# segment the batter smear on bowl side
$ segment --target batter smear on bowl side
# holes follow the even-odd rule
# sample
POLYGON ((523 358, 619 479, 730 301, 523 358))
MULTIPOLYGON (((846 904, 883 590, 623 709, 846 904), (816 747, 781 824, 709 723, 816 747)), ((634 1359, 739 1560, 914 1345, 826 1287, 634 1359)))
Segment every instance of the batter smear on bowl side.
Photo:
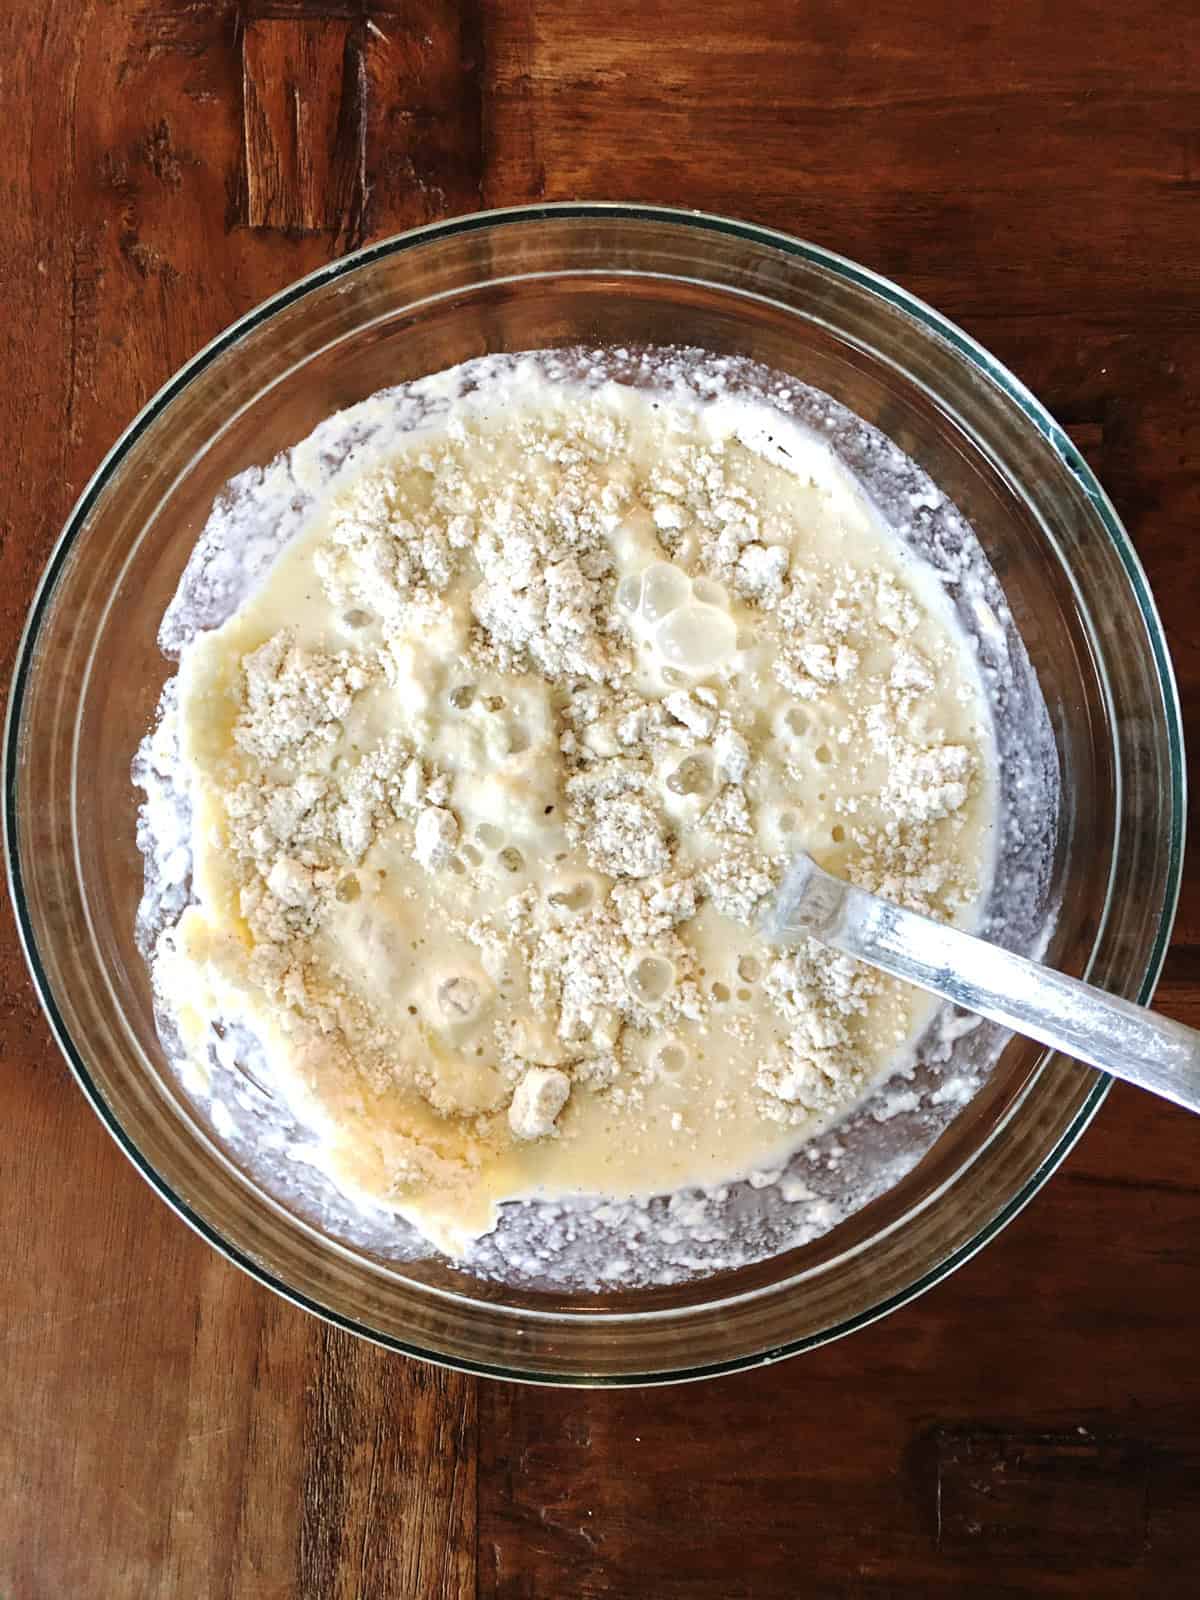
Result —
POLYGON ((602 367, 536 355, 483 361, 355 406, 252 481, 253 497, 272 537, 238 542, 230 502, 220 505, 180 592, 214 596, 210 616, 168 612, 163 637, 180 661, 141 763, 143 832, 178 903, 152 943, 155 990, 193 1082, 203 1082, 215 1043, 231 1028, 258 1041, 257 1071, 313 1136, 308 1156, 359 1205, 399 1212, 451 1255, 494 1226, 501 1202, 535 1195, 652 1196, 767 1169, 857 1103, 913 1046, 932 1014, 924 997, 816 946, 781 955, 756 935, 756 914, 794 850, 906 906, 971 926, 991 881, 997 756, 977 653, 935 573, 912 555, 822 438, 768 406, 665 361, 652 383, 617 381, 602 367))

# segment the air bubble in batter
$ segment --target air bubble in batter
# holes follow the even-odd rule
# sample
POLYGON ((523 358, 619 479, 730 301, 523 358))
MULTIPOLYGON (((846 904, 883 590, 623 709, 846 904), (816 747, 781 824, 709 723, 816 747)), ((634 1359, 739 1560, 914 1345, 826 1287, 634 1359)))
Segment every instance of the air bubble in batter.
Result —
POLYGON ((684 758, 666 778, 666 786, 672 793, 684 796, 691 796, 707 792, 711 782, 711 775, 708 763, 704 758, 696 755, 691 755, 684 758))
POLYGON ((660 562, 651 565, 642 575, 641 608, 643 616, 649 621, 656 621, 675 611, 688 600, 692 586, 686 574, 670 563, 660 562))
POLYGON ((688 1058, 686 1049, 679 1043, 670 1042, 663 1045, 656 1054, 655 1065, 663 1075, 673 1078, 678 1077, 686 1067, 688 1058))
POLYGON ((618 585, 616 593, 616 599, 619 607, 630 612, 636 612, 641 602, 643 583, 642 575, 627 575, 618 585))
POLYGON ((690 604, 673 612, 658 629, 656 641, 661 656, 667 664, 695 676, 704 674, 723 664, 734 654, 736 642, 736 626, 728 614, 710 605, 690 604))
POLYGON ((445 980, 439 987, 437 993, 439 1008, 448 1021, 459 1023, 469 1020, 477 1011, 479 1003, 479 990, 474 981, 464 976, 458 975, 445 980))
POLYGON ((675 971, 672 962, 662 957, 646 954, 628 971, 626 980, 631 993, 642 1004, 651 1006, 659 1004, 674 982, 675 971))
POLYGON ((692 592, 694 599, 698 602, 720 608, 729 608, 729 595, 724 586, 714 580, 699 576, 692 582, 692 592))
POLYGON ((554 889, 547 896, 549 903, 559 909, 574 913, 582 912, 593 902, 595 892, 593 884, 588 879, 581 879, 554 889))

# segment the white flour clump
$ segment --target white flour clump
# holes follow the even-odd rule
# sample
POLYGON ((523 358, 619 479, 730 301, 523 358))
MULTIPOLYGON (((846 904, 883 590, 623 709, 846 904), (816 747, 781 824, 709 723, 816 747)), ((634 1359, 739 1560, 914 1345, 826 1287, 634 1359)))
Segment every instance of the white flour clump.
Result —
POLYGON ((767 1093, 767 1113, 779 1121, 798 1120, 836 1104, 840 1084, 857 1070, 855 1040, 849 1020, 867 1013, 871 999, 883 992, 884 980, 871 970, 808 939, 799 951, 772 964, 766 972, 763 987, 784 1017, 794 1024, 779 1052, 760 1065, 757 1083, 767 1093))
POLYGON ((371 675, 365 664, 349 653, 298 649, 292 629, 282 629, 257 650, 246 655, 242 664, 245 685, 242 709, 234 727, 234 740, 243 751, 267 763, 286 757, 296 759, 313 753, 321 746, 336 743, 356 695, 367 686, 371 675))
POLYGON ((439 806, 427 806, 420 811, 415 822, 413 857, 431 873, 447 866, 453 857, 460 831, 458 822, 453 813, 439 806))
POLYGON ((597 799, 584 829, 584 844, 589 863, 614 877, 644 878, 665 871, 670 863, 670 854, 665 840, 661 817, 644 801, 631 795, 597 799))
POLYGON ((515 1136, 523 1140, 542 1138, 554 1133, 556 1119, 566 1103, 570 1093, 571 1081, 565 1073, 555 1068, 535 1068, 527 1071, 520 1080, 514 1092, 508 1115, 510 1125, 515 1136))
POLYGON ((178 685, 178 780, 191 808, 192 901, 154 948, 156 990, 198 1072, 231 1027, 256 1039, 274 1090, 314 1134, 321 1170, 362 1203, 401 1212, 455 1254, 495 1224, 498 1204, 521 1193, 662 1193, 780 1163, 789 1146, 848 1107, 913 1036, 925 1014, 910 992, 814 945, 783 955, 762 945, 757 920, 794 850, 807 848, 832 869, 938 917, 966 916, 985 881, 990 738, 973 667, 944 610, 824 444, 794 428, 785 453, 758 446, 753 409, 615 384, 548 382, 535 362, 455 395, 432 426, 391 439, 377 416, 307 527, 227 621, 187 642, 178 685))

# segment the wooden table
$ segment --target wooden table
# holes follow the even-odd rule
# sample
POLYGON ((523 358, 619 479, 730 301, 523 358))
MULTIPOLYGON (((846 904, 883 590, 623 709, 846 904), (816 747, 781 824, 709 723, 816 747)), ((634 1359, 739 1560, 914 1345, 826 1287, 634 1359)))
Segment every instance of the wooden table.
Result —
MULTIPOLYGON (((7 356, 1 398, 0 609, 7 666, 39 569, 76 494, 120 428, 166 376, 230 320, 300 274, 364 240, 478 207, 545 198, 628 197, 727 211, 810 237, 897 277, 977 335, 1042 396, 1094 461, 1148 565, 1174 651, 1193 745, 1200 749, 1200 37, 1195 0, 1011 0, 1003 7, 930 0, 742 0, 3 0, 0 261, 7 356)), ((432 1370, 355 1342, 278 1301, 203 1246, 142 1184, 87 1108, 53 1047, 8 928, 0 968, 4 1059, 0 1097, 0 1597, 621 1597, 658 1600, 880 1595, 1193 1595, 1200 1590, 1200 1124, 1119 1088, 1062 1173, 1005 1234, 951 1280, 881 1325, 783 1366, 688 1389, 613 1394, 518 1389, 432 1370)), ((1200 1025, 1200 865, 1195 855, 1159 1003, 1200 1025)))

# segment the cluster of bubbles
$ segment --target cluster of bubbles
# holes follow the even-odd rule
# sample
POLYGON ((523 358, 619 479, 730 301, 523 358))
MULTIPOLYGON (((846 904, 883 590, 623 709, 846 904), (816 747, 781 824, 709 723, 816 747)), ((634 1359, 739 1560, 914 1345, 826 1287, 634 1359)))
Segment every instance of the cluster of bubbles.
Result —
MULTIPOLYGON (((833 738, 816 713, 802 706, 790 705, 779 714, 775 723, 775 734, 794 756, 805 760, 817 781, 821 782, 823 773, 834 764, 833 738)), ((826 832, 821 816, 816 817, 817 833, 802 828, 802 819, 798 814, 805 804, 798 795, 791 805, 780 808, 774 819, 776 829, 784 846, 795 843, 794 834, 808 832, 807 847, 817 844, 843 845, 847 836, 845 825, 835 820, 826 832)), ((816 788, 814 797, 817 808, 825 808, 829 799, 827 791, 816 788)))
MULTIPOLYGON (((632 996, 642 1005, 652 1010, 660 1006, 673 987, 677 976, 674 964, 667 957, 654 953, 642 953, 626 971, 626 984, 632 996)), ((725 1005, 735 999, 743 1004, 753 999, 753 988, 762 975, 762 962, 750 955, 741 955, 728 983, 717 979, 708 984, 709 995, 716 1004, 725 1005)), ((701 977, 707 977, 706 969, 700 968, 701 977)))
POLYGON ((664 674, 679 673, 681 681, 705 677, 731 659, 738 647, 736 626, 728 610, 729 596, 721 585, 703 577, 693 578, 674 564, 660 561, 622 580, 617 589, 617 605, 629 616, 632 624, 647 637, 663 664, 664 674))
MULTIPOLYGON (((668 992, 675 976, 673 965, 662 957, 644 955, 627 974, 628 986, 639 1000, 651 1007, 668 992)), ((723 1006, 734 1001, 745 1004, 753 1000, 753 988, 761 978, 763 969, 760 961, 751 955, 741 955, 729 984, 716 979, 709 984, 709 994, 716 1005, 723 1006)), ((680 1082, 691 1059, 690 1051, 678 1038, 667 1038, 656 1047, 651 1058, 655 1076, 669 1083, 680 1082)))

